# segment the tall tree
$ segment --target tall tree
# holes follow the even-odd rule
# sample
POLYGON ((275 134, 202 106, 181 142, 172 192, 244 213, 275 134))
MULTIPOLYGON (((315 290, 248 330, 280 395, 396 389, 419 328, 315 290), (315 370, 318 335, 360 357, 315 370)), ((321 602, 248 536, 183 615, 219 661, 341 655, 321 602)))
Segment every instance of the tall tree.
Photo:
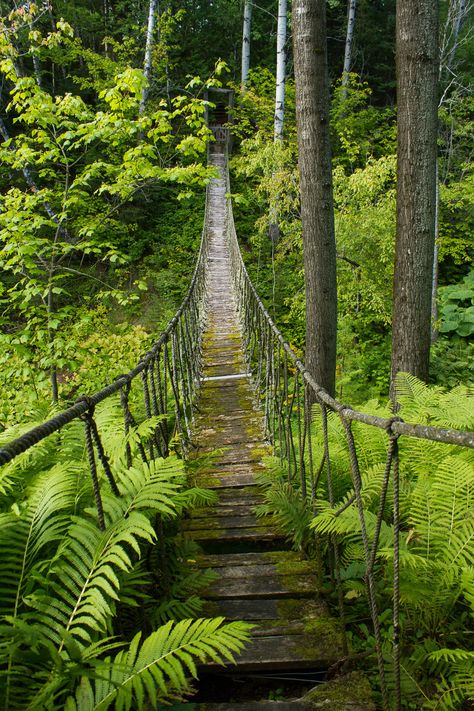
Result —
POLYGON ((250 65, 250 38, 251 30, 252 8, 252 4, 251 0, 245 0, 244 9, 243 31, 242 48, 241 80, 242 91, 246 89, 248 80, 248 76, 250 65))
POLYGON ((306 298, 306 366, 318 383, 331 393, 335 390, 336 338, 337 320, 336 260, 331 161, 329 137, 329 94, 326 37, 326 9, 325 0, 293 0, 293 30, 299 162, 306 298))
POLYGON ((342 82, 342 86, 346 86, 348 82, 348 75, 351 69, 353 41, 354 35, 357 2, 358 0, 349 0, 348 7, 348 12, 346 36, 342 82))
MULTIPOLYGON (((454 67, 456 51, 459 44, 459 38, 469 6, 466 0, 450 0, 440 48, 440 58, 439 77, 441 82, 445 79, 447 85, 441 96, 438 108, 442 107, 448 97, 449 91, 456 77, 455 67, 454 67)), ((432 313, 431 338, 434 343, 438 337, 438 295, 439 259, 439 240, 440 182, 446 183, 448 175, 440 176, 437 163, 435 222, 435 238, 432 285, 432 313)))
POLYGON ((392 395, 395 376, 400 371, 406 371, 426 381, 428 377, 431 336, 431 294, 435 225, 436 185, 438 80, 439 63, 438 56, 438 3, 434 0, 398 0, 396 37, 397 47, 398 162, 397 167, 397 227, 393 298, 392 375, 392 395))
POLYGON ((154 32, 156 15, 158 8, 158 0, 150 0, 149 5, 147 32, 144 65, 144 73, 146 82, 144 85, 142 92, 142 97, 140 102, 139 111, 140 116, 144 113, 148 97, 150 85, 152 64, 152 55, 154 43, 154 32))
POLYGON ((287 0, 279 0, 278 7, 277 51, 276 80, 275 111, 274 136, 275 140, 282 140, 283 136, 285 101, 286 56, 287 26, 287 0))

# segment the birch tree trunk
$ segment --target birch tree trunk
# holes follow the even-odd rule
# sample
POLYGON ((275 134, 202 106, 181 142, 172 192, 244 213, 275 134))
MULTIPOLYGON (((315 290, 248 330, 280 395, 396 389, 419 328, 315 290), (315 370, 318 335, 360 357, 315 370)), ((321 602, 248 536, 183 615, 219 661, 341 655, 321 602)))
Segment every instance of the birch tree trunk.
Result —
POLYGON ((449 74, 452 68, 459 41, 459 36, 461 32, 466 14, 466 0, 451 0, 448 21, 451 20, 452 24, 452 44, 441 71, 441 74, 445 72, 449 74))
POLYGON ((155 20, 158 9, 158 0, 150 0, 147 30, 146 46, 145 50, 144 67, 145 84, 143 89, 142 96, 139 108, 139 116, 142 116, 145 110, 150 88, 152 61, 152 52, 154 44, 154 36, 155 20))
POLYGON ((274 134, 274 141, 283 140, 284 117, 285 103, 285 86, 286 64, 287 17, 287 0, 279 0, 278 9, 277 49, 276 82, 275 109, 274 134))
MULTIPOLYGON (((440 53, 443 60, 439 70, 439 77, 441 81, 444 75, 449 79, 453 72, 453 66, 456 52, 459 42, 459 37, 467 11, 466 0, 451 0, 447 19, 445 27, 443 44, 440 53), (447 54, 447 49, 451 36, 452 46, 447 54)), ((438 300, 437 296, 439 269, 439 221, 440 179, 438 165, 436 167, 436 195, 435 218, 435 239, 432 282, 431 329, 431 342, 434 343, 437 341, 439 334, 436 324, 438 320, 438 300)), ((446 90, 440 100, 438 108, 442 107, 446 94, 446 90)))
POLYGON ((296 108, 299 162, 306 301, 306 366, 314 379, 332 395, 335 391, 336 339, 337 319, 336 264, 331 158, 329 138, 329 94, 326 37, 326 11, 325 0, 293 0, 293 31, 296 96, 296 108))
POLYGON ((242 91, 246 91, 248 80, 248 76, 250 65, 250 39, 251 29, 252 5, 251 0, 245 0, 244 9, 243 31, 242 50, 241 77, 241 87, 242 91))
MULTIPOLYGON (((352 55, 352 51, 354 34, 357 0, 349 0, 348 11, 347 29, 345 46, 344 62, 342 80, 342 86, 345 87, 348 82, 348 75, 351 69, 352 55)), ((344 94, 342 98, 345 98, 344 94)))
POLYGON ((393 317, 391 393, 393 398, 395 377, 398 372, 406 371, 424 380, 428 380, 431 334, 431 306, 435 221, 436 191, 438 80, 439 71, 438 46, 438 3, 431 0, 397 0, 397 94, 398 116, 397 213, 396 249, 393 294, 393 317))

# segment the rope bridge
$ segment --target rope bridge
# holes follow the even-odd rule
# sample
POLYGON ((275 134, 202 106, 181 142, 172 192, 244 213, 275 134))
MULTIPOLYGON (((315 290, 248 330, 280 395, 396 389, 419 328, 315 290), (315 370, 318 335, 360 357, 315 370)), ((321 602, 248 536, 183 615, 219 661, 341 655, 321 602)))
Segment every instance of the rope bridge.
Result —
MULTIPOLYGON (((251 375, 256 401, 264 411, 266 436, 287 472, 288 482, 293 485, 313 512, 317 512, 318 502, 324 486, 335 518, 354 504, 358 512, 365 562, 365 580, 374 633, 384 710, 401 708, 400 659, 400 550, 399 442, 401 437, 418 438, 464 447, 474 447, 474 433, 407 423, 396 417, 386 418, 357 411, 337 401, 316 383, 288 344, 267 312, 250 280, 241 256, 234 224, 231 201, 227 197, 225 223, 235 296, 242 329, 248 371, 251 375), (391 485, 393 502, 393 635, 394 697, 389 698, 374 575, 386 504, 391 485), (360 454, 353 428, 355 422, 384 432, 385 465, 374 530, 370 535, 363 503, 360 454), (338 500, 332 469, 334 465, 329 432, 332 417, 340 418, 352 477, 353 495, 342 504, 338 500), (311 435, 316 426, 321 433, 322 447, 316 447, 311 435)), ((85 439, 100 527, 105 527, 101 496, 102 482, 98 473, 99 461, 113 493, 120 495, 104 448, 94 412, 98 404, 118 393, 123 411, 124 444, 128 465, 133 464, 129 434, 138 426, 130 404, 140 399, 145 418, 157 418, 150 437, 137 439, 139 456, 146 462, 150 459, 168 456, 172 440, 178 442, 183 456, 187 456, 191 448, 194 405, 201 381, 202 338, 206 319, 206 299, 209 278, 208 263, 212 256, 210 235, 209 192, 208 188, 201 244, 193 277, 183 302, 163 333, 135 367, 95 394, 81 397, 74 405, 46 422, 32 429, 0 449, 0 464, 5 464, 76 419, 84 421, 85 439)), ((343 596, 341 582, 341 556, 336 537, 332 536, 332 554, 333 576, 339 590, 340 617, 344 620, 343 596)), ((214 147, 217 154, 225 153, 228 135, 218 133, 214 147)), ((231 191, 226 159, 224 171, 228 195, 231 191)))

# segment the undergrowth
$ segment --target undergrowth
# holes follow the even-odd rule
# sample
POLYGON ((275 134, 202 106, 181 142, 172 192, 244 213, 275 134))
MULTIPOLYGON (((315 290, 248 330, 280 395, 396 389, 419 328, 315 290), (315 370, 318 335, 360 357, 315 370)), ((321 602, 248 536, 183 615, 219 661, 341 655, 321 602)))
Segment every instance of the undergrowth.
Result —
MULTIPOLYGON (((403 709, 460 710, 474 700, 474 641, 470 632, 474 616, 474 452, 468 449, 421 439, 400 437, 400 526, 402 687, 403 709)), ((302 501, 296 481, 291 487, 278 459, 271 459, 264 480, 265 501, 258 513, 272 513, 276 523, 297 548, 312 549, 316 540, 330 561, 333 539, 337 540, 341 558, 341 576, 349 638, 354 653, 372 656, 375 644, 365 592, 366 568, 357 503, 352 501, 353 489, 349 457, 343 428, 339 415, 331 413, 328 419, 330 458, 335 502, 334 509, 329 503, 327 473, 323 471, 315 500, 312 505, 302 501), (339 516, 336 511, 345 505, 339 516)), ((439 387, 427 386, 412 376, 401 375, 398 380, 399 415, 406 421, 467 430, 474 429, 474 399, 468 386, 458 386, 447 392, 439 387)), ((387 437, 383 430, 354 422, 353 427, 362 478, 362 500, 369 542, 373 540, 384 475, 387 437)), ((393 695, 392 650, 393 555, 393 493, 390 485, 385 504, 374 574, 381 623, 389 693, 393 695)), ((320 461, 324 451, 324 440, 320 416, 316 405, 311 434, 315 461, 320 461)), ((390 417, 389 408, 371 400, 361 409, 383 417, 390 417)), ((376 687, 377 672, 370 667, 372 679, 376 687)))
MULTIPOLYGON (((123 442, 123 416, 116 401, 108 400, 97 409, 96 418, 121 496, 115 497, 103 476, 101 486, 106 527, 100 531, 85 457, 81 423, 76 421, 15 459, 1 470, 2 510, 0 514, 0 639, 0 707, 5 710, 58 711, 104 711, 108 709, 145 709, 190 694, 198 663, 210 659, 221 664, 232 660, 248 640, 249 626, 239 622, 225 624, 223 618, 199 619, 201 608, 197 590, 210 579, 206 572, 183 576, 184 567, 195 551, 183 544, 171 550, 170 536, 175 534, 179 518, 187 508, 212 502, 213 493, 197 488, 188 488, 183 463, 176 456, 144 462, 138 456, 137 431, 129 432, 134 464, 127 468, 123 442)), ((146 438, 157 424, 152 421, 140 425, 140 435, 146 438)), ((0 445, 17 435, 18 428, 0 434, 0 445)))

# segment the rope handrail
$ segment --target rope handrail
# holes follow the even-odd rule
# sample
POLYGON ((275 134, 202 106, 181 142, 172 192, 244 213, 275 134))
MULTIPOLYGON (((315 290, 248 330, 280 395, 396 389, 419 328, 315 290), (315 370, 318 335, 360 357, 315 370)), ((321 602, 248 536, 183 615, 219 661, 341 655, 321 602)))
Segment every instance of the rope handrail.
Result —
MULTIPOLYGON (((100 403, 121 390, 146 371, 163 348, 169 341, 193 299, 203 300, 205 289, 205 265, 208 247, 207 232, 208 198, 209 187, 207 185, 206 192, 203 227, 199 249, 193 274, 186 294, 181 304, 155 343, 140 359, 136 366, 126 373, 121 375, 99 391, 89 396, 83 396, 78 399, 75 404, 8 443, 0 447, 0 465, 5 465, 16 457, 74 420, 80 418, 100 403)), ((176 401, 175 406, 179 409, 183 404, 176 401)), ((202 334, 202 324, 199 329, 199 339, 202 334)), ((202 311, 202 303, 198 309, 202 311)), ((192 369, 196 371, 196 366, 192 369)))

